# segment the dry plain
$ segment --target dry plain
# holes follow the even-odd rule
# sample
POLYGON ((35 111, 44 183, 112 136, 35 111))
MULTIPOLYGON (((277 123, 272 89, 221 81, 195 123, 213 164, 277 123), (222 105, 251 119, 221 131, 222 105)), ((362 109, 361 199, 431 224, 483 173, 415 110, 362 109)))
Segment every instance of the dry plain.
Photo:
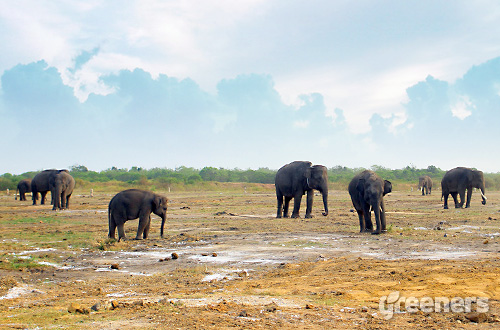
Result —
MULTIPOLYGON (((355 329, 491 329, 500 327, 500 202, 500 192, 487 191, 488 203, 482 207, 479 194, 473 194, 471 208, 443 210, 439 191, 424 197, 407 185, 394 186, 395 191, 385 197, 389 232, 379 236, 359 233, 357 218, 346 190, 331 190, 329 197, 330 214, 326 217, 321 216, 321 197, 316 196, 312 219, 276 219, 274 185, 220 184, 208 190, 198 189, 161 192, 170 199, 165 238, 159 238, 160 220, 153 214, 150 238, 142 241, 128 240, 121 242, 107 240, 107 204, 116 191, 94 189, 94 197, 90 198, 88 189, 77 189, 72 198, 70 210, 53 212, 50 205, 32 206, 30 201, 21 202, 2 192, 0 199, 0 329, 234 329, 321 329, 332 328, 355 329), (380 298, 396 292, 405 297, 488 298, 486 313, 416 311, 396 313, 388 320, 379 309, 380 298)), ((138 220, 126 222, 127 237, 133 238, 138 220)), ((472 303, 472 312, 478 307, 472 303)))

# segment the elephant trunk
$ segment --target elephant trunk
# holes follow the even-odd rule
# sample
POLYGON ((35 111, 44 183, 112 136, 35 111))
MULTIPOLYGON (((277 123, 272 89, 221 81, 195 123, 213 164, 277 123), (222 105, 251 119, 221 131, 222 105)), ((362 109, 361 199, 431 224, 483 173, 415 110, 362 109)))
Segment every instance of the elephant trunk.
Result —
POLYGON ((326 189, 322 191, 323 202, 324 206, 324 212, 322 214, 323 216, 327 216, 329 212, 328 209, 328 190, 326 187, 326 189))
POLYGON ((479 190, 481 194, 482 200, 482 204, 485 205, 487 200, 486 196, 485 195, 485 191, 484 187, 481 187, 479 190))
POLYGON ((160 233, 162 238, 163 238, 164 232, 164 226, 166 219, 166 214, 164 214, 160 217, 162 218, 161 227, 161 231, 160 233))

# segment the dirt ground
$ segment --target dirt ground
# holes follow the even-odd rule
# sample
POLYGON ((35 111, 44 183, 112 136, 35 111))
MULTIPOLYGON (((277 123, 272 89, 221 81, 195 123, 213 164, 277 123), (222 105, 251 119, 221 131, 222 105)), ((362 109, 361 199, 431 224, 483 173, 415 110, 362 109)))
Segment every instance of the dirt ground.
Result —
MULTIPOLYGON (((161 192, 170 199, 165 238, 159 238, 160 220, 153 214, 150 238, 142 241, 128 240, 118 242, 107 240, 107 206, 114 193, 95 190, 92 199, 87 191, 77 190, 71 200, 71 210, 53 212, 50 205, 31 206, 31 202, 15 201, 13 195, 0 194, 0 329, 119 329, 324 329, 331 328, 354 329, 491 329, 500 327, 500 192, 488 192, 488 205, 481 205, 479 193, 473 193, 471 208, 443 210, 439 190, 425 197, 407 187, 398 188, 386 198, 388 232, 381 235, 360 234, 357 216, 353 210, 347 191, 329 191, 329 216, 322 217, 321 197, 316 196, 312 219, 275 219, 276 203, 273 185, 221 185, 220 191, 197 191, 161 192)), ((136 220, 125 223, 127 236, 133 239, 138 224, 136 220)), ((303 199, 302 215, 306 207, 303 199)))

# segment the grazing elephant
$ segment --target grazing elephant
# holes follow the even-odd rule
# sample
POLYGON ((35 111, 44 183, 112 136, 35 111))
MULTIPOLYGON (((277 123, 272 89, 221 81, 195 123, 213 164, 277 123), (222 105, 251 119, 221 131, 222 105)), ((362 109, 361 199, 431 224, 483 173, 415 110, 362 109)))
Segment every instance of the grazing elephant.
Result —
POLYGON ((391 182, 381 179, 374 171, 366 170, 355 176, 349 184, 348 189, 353 205, 357 212, 359 218, 360 228, 360 232, 370 232, 373 234, 379 234, 386 231, 386 224, 385 207, 383 201, 383 196, 384 196, 392 191, 392 186, 391 182), (374 211, 377 230, 373 231, 373 225, 371 219, 371 210, 374 211))
POLYGON ((15 200, 17 200, 17 195, 19 191, 19 200, 22 201, 26 201, 26 197, 25 194, 32 191, 31 188, 31 179, 24 179, 18 182, 15 196, 15 200))
POLYGON ((421 190, 423 196, 428 194, 429 195, 431 194, 432 186, 433 185, 432 180, 429 176, 425 175, 426 176, 421 176, 419 179, 419 190, 421 190), (424 189, 425 187, 425 191, 424 193, 424 189))
POLYGON ((277 199, 277 218, 288 217, 289 203, 292 198, 294 198, 294 208, 291 217, 298 218, 302 196, 307 192, 307 204, 305 218, 312 218, 311 214, 314 194, 313 189, 320 191, 323 198, 324 209, 323 216, 328 216, 328 207, 327 203, 328 195, 328 179, 326 166, 318 165, 312 166, 312 162, 302 161, 295 161, 280 168, 277 173, 275 179, 275 184, 277 199), (283 205, 283 198, 284 200, 284 208, 283 205))
POLYGON ((146 240, 149 234, 151 217, 150 216, 152 212, 161 217, 162 221, 161 226, 161 237, 163 237, 164 228, 167 212, 167 198, 148 191, 133 189, 128 189, 117 194, 110 200, 108 211, 109 233, 109 238, 115 238, 115 229, 118 228, 118 241, 125 238, 124 225, 126 221, 139 218, 139 223, 137 233, 135 239, 140 240, 142 236, 146 240))
MULTIPOLYGON (((45 203, 45 199, 47 192, 51 190, 50 187, 50 179, 60 171, 55 169, 51 169, 49 170, 45 170, 39 173, 32 179, 31 184, 32 195, 33 205, 35 205, 38 198, 38 192, 41 196, 41 204, 44 205, 45 203)), ((51 196, 52 199, 51 204, 53 204, 54 195, 51 196)), ((67 171, 68 170, 62 170, 67 171)))
POLYGON ((49 183, 51 194, 53 197, 53 210, 60 209, 69 209, 69 200, 75 186, 75 180, 66 170, 62 170, 50 177, 49 183))
POLYGON ((444 176, 441 182, 442 192, 442 200, 444 196, 444 209, 448 209, 448 198, 451 193, 455 203, 455 208, 462 208, 465 200, 465 190, 467 190, 466 208, 470 208, 470 202, 472 194, 472 188, 479 188, 482 198, 482 204, 485 205, 487 199, 485 195, 485 185, 482 171, 461 167, 457 167, 447 172, 444 176), (460 194, 460 203, 458 203, 457 194, 460 194))

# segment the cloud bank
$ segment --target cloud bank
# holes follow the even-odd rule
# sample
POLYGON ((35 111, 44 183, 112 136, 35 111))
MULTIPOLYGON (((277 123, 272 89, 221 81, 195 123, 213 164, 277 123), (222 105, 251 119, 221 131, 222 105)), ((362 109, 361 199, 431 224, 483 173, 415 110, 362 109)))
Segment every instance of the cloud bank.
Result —
POLYGON ((385 114, 376 113, 367 118, 370 128, 368 132, 356 134, 355 123, 347 123, 346 119, 349 109, 329 108, 325 103, 324 94, 317 92, 299 94, 298 101, 290 104, 279 94, 272 76, 267 74, 243 74, 219 81, 214 92, 204 90, 197 82, 189 78, 178 78, 161 73, 153 75, 141 67, 98 76, 94 83, 100 86, 100 93, 93 92, 83 99, 77 95, 86 85, 74 85, 65 77, 77 77, 87 62, 100 51, 98 47, 78 55, 63 74, 44 60, 14 66, 4 71, 1 79, 0 102, 0 126, 4 136, 0 149, 3 160, 0 166, 0 173, 14 173, 79 164, 98 171, 114 166, 119 168, 137 166, 146 168, 188 166, 200 168, 207 166, 234 168, 278 167, 293 160, 308 160, 329 166, 369 167, 376 164, 391 168, 400 168, 411 164, 421 168, 433 165, 446 169, 458 166, 472 166, 490 172, 500 171, 500 160, 493 143, 500 138, 498 127, 500 120, 500 56, 470 68, 457 81, 450 82, 437 79, 430 75, 406 89, 407 99, 395 113, 385 114))

